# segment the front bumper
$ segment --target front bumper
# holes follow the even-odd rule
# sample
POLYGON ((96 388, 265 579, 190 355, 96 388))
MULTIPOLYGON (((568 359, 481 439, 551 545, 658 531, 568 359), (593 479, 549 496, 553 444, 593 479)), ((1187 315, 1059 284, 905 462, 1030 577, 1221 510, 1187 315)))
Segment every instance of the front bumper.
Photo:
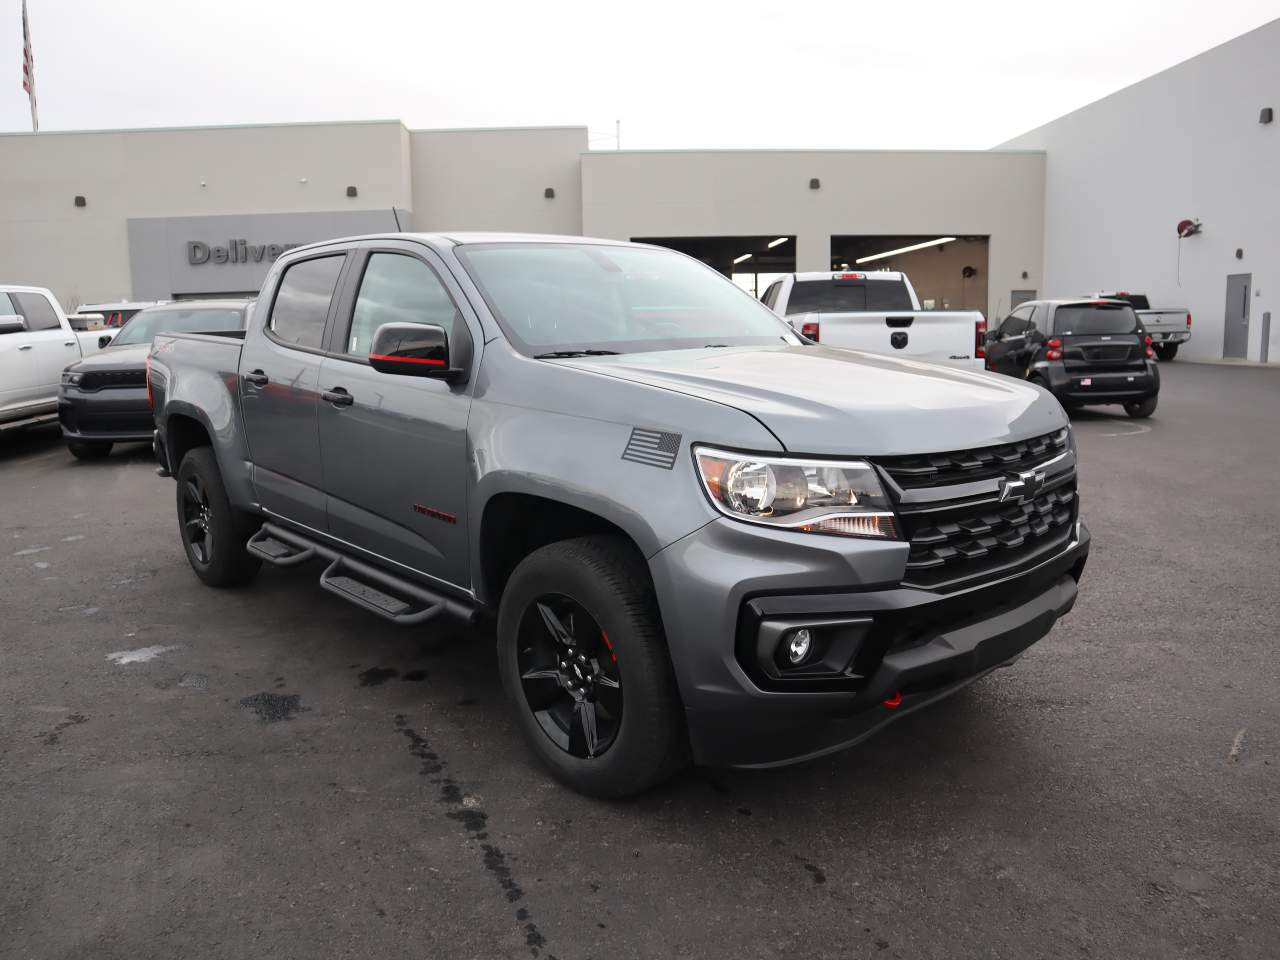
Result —
POLYGON ((148 402, 146 387, 103 388, 95 391, 85 391, 63 385, 59 393, 59 418, 65 439, 72 440, 117 442, 150 441, 153 433, 153 412, 148 402))
POLYGON ((1134 369, 1109 370, 1105 368, 1067 368, 1062 362, 1040 362, 1035 368, 1047 382, 1048 388, 1061 403, 1078 405, 1124 403, 1139 401, 1158 394, 1160 386, 1159 367, 1154 361, 1146 360, 1142 370, 1134 369))
POLYGON ((686 710, 693 755, 700 764, 749 767, 785 765, 853 745, 899 717, 944 697, 1022 654, 1072 608, 1089 549, 1089 532, 1081 522, 1064 549, 1030 569, 998 581, 946 594, 899 586, 907 544, 763 531, 720 518, 658 553, 650 561, 670 651, 686 710), (762 618, 792 623, 836 620, 866 624, 855 672, 848 683, 791 684, 783 689, 758 673, 743 653, 743 636, 762 618))

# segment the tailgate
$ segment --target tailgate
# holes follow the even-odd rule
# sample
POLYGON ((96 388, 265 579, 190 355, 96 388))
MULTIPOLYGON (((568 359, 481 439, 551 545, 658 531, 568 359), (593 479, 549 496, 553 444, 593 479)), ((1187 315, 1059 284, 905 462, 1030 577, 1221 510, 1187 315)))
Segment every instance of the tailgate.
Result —
POLYGON ((1187 310, 1177 309, 1160 310, 1155 309, 1144 311, 1138 311, 1138 315, 1145 328, 1150 332, 1180 332, 1185 330, 1187 325, 1187 310))
POLYGON ((899 312, 819 314, 787 317, 796 329, 803 332, 804 326, 817 323, 820 342, 825 345, 919 359, 972 365, 978 363, 974 359, 976 322, 982 319, 980 313, 964 311, 903 311, 899 312))

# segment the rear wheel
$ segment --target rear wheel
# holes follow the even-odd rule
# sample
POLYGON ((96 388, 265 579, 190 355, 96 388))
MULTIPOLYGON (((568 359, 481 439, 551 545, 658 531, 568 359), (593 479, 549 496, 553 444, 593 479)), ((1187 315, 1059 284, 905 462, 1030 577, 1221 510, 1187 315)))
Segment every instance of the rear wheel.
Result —
POLYGON ((212 449, 208 447, 198 447, 185 454, 177 474, 177 512, 183 546, 192 569, 203 582, 214 587, 232 586, 249 581, 258 571, 262 561, 246 552, 246 543, 252 532, 252 520, 231 507, 212 449))
POLYGON ((1179 347, 1179 343, 1168 343, 1166 344, 1155 345, 1154 349, 1159 359, 1166 362, 1174 360, 1178 352, 1179 347))
POLYGON ((1156 410, 1157 404, 1157 396, 1151 396, 1141 401, 1124 404, 1124 409, 1127 415, 1132 418, 1147 418, 1156 410))
POLYGON ((531 554, 514 570, 501 600, 498 624, 498 656, 503 685, 528 743, 554 776, 576 790, 596 797, 615 798, 640 792, 668 778, 687 762, 687 743, 681 707, 648 572, 641 557, 626 542, 608 537, 588 537, 554 543, 531 554))
POLYGON ((107 441, 96 441, 70 440, 67 444, 70 452, 76 459, 88 461, 104 459, 111 452, 113 444, 107 441))

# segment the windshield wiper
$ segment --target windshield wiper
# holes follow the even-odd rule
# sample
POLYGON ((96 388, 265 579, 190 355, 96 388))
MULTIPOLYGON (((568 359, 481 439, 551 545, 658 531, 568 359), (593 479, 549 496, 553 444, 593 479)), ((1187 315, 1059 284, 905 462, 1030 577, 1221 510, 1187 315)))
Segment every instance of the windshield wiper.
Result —
POLYGON ((607 350, 585 349, 583 350, 567 350, 547 352, 535 355, 533 359, 546 359, 569 358, 589 356, 619 355, 617 351, 607 350))

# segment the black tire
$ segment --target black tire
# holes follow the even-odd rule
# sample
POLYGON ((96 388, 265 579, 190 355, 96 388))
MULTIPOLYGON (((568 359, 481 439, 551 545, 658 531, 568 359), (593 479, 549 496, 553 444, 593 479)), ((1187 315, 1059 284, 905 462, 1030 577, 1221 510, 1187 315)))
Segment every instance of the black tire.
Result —
POLYGON ((600 798, 618 798, 639 793, 669 778, 688 763, 689 752, 684 717, 647 566, 632 545, 614 537, 594 536, 558 542, 536 550, 515 567, 500 602, 497 631, 499 666, 504 690, 515 711, 517 722, 534 752, 557 779, 581 793, 600 798), (554 650, 560 650, 543 609, 561 601, 569 606, 569 620, 554 622, 568 629, 572 645, 601 655, 586 664, 589 679, 593 668, 597 685, 584 694, 590 703, 592 737, 607 727, 609 739, 593 754, 575 755, 573 747, 585 745, 578 709, 586 710, 581 689, 572 690, 573 677, 558 669, 574 659, 553 651, 549 669, 537 670, 527 666, 538 644, 549 642, 554 650), (611 674, 621 716, 615 719, 594 691, 602 691, 604 674, 611 674), (549 717, 563 706, 561 698, 570 698, 565 730, 557 730, 549 717), (545 688, 531 689, 535 673, 545 688), (542 709, 536 709, 530 693, 540 696, 542 709), (552 739, 554 733, 568 743, 552 739))
POLYGON ((1178 342, 1165 344, 1156 345, 1154 349, 1159 359, 1165 362, 1170 362, 1174 360, 1178 352, 1179 346, 1178 342))
POLYGON ((253 519, 234 510, 230 504, 213 451, 208 447, 196 447, 184 456, 176 474, 178 520, 183 547, 193 571, 207 585, 220 588, 247 583, 258 571, 262 562, 247 552, 245 544, 253 532, 253 519))
POLYGON ((1133 402, 1124 404, 1124 409, 1127 415, 1132 418, 1149 418, 1156 409, 1158 396, 1151 396, 1141 401, 1133 402))
POLYGON ((68 440, 67 445, 70 452, 77 460, 92 461, 103 459, 109 455, 113 446, 112 442, 103 441, 68 440))

